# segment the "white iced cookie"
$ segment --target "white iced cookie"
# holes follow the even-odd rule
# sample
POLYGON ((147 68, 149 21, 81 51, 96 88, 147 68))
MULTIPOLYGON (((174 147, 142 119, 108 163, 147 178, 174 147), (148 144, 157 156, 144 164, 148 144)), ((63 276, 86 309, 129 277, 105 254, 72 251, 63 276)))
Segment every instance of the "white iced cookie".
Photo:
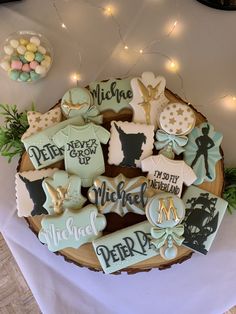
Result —
POLYGON ((135 78, 131 80, 131 85, 133 93, 133 98, 130 104, 132 107, 134 112, 133 117, 133 122, 138 123, 144 123, 148 125, 154 125, 156 130, 159 124, 159 117, 162 110, 168 103, 168 99, 166 98, 164 93, 166 84, 165 78, 161 76, 156 76, 151 72, 144 72, 141 77, 135 78))

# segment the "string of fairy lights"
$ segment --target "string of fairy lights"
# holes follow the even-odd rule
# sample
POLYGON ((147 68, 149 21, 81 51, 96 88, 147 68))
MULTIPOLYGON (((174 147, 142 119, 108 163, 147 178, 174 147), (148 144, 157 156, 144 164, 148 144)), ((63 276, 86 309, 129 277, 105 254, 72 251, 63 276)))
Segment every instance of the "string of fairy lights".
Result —
MULTIPOLYGON (((172 24, 164 35, 159 38, 153 39, 142 48, 136 49, 130 46, 128 42, 123 35, 121 24, 115 14, 116 12, 115 8, 111 5, 105 6, 100 5, 89 0, 80 0, 92 8, 97 9, 100 13, 110 18, 111 22, 116 29, 119 40, 121 45, 121 49, 127 52, 135 53, 137 57, 134 63, 132 64, 124 75, 125 77, 129 75, 132 71, 142 59, 146 55, 158 55, 166 60, 166 69, 171 72, 175 74, 180 82, 180 88, 184 99, 188 104, 192 104, 191 103, 186 95, 184 84, 184 80, 179 70, 179 63, 170 56, 158 50, 151 50, 151 48, 156 46, 158 43, 158 47, 165 40, 169 39, 175 31, 179 24, 180 16, 179 11, 178 0, 174 0, 175 13, 176 17, 172 24)), ((59 24, 62 29, 66 32, 68 37, 71 37, 71 32, 60 11, 57 4, 57 0, 50 0, 59 24)), ((71 76, 72 81, 78 85, 82 78, 80 73, 82 64, 82 56, 79 43, 76 43, 77 46, 76 51, 77 57, 79 62, 78 63, 77 69, 71 76)), ((226 94, 218 98, 218 100, 223 100, 228 99, 230 103, 236 104, 236 96, 226 93, 226 94)), ((208 103, 214 103, 217 99, 211 101, 208 103)))

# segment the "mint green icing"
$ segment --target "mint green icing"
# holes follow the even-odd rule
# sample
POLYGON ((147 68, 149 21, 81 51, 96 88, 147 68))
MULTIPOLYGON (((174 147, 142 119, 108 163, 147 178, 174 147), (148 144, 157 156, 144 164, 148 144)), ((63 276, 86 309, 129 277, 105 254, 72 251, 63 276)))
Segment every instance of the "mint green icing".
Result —
POLYGON ((48 216, 44 217, 41 222, 42 228, 39 232, 38 236, 40 241, 48 246, 48 249, 53 252, 58 251, 65 248, 78 248, 82 245, 86 243, 90 242, 94 240, 102 235, 101 231, 105 228, 106 224, 106 219, 104 215, 98 214, 97 208, 93 205, 89 205, 78 211, 74 211, 67 209, 60 215, 48 216))
POLYGON ((132 265, 150 258, 159 254, 155 247, 151 244, 149 239, 151 227, 150 223, 147 221, 140 223, 105 236, 92 242, 96 254, 102 267, 103 271, 107 274, 112 273, 132 265))
POLYGON ((107 81, 102 82, 100 81, 96 81, 89 84, 89 88, 93 96, 94 103, 98 108, 100 112, 106 111, 107 110, 111 110, 117 113, 118 112, 125 108, 131 109, 131 106, 129 104, 132 99, 133 95, 130 84, 131 78, 127 78, 125 79, 110 79, 107 81))
POLYGON ((22 140, 26 150, 29 155, 31 161, 36 169, 41 169, 63 159, 64 157, 64 153, 63 149, 58 148, 52 140, 52 137, 59 131, 69 125, 83 125, 84 123, 83 119, 79 116, 61 122, 37 133, 33 134, 33 135, 22 140))
POLYGON ((66 208, 71 209, 78 209, 82 207, 86 200, 86 198, 81 195, 81 180, 79 176, 75 175, 69 175, 66 171, 60 170, 53 174, 53 177, 44 179, 43 184, 43 188, 46 195, 46 200, 43 206, 48 212, 50 214, 54 214, 54 200, 50 192, 47 187, 46 182, 55 190, 55 194, 60 200, 60 194, 57 189, 63 189, 65 192, 65 196, 61 204, 61 210, 65 210, 66 208))

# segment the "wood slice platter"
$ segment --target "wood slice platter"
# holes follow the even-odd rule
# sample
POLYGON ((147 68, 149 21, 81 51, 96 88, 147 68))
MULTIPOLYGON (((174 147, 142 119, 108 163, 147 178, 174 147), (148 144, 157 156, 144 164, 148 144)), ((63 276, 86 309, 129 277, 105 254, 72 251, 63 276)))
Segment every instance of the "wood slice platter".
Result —
MULTIPOLYGON (((91 243, 88 243, 77 249, 70 248, 64 249, 56 253, 64 256, 65 260, 72 262, 79 266, 88 268, 95 271, 102 271, 100 264, 91 243)), ((116 273, 125 272, 132 274, 142 271, 148 271, 153 268, 166 269, 177 263, 181 263, 192 256, 193 251, 183 246, 178 249, 178 254, 176 258, 170 261, 164 260, 161 256, 157 256, 131 266, 116 273)), ((137 215, 132 213, 129 213, 123 217, 121 217, 114 213, 106 214, 107 222, 107 226, 103 234, 107 234, 145 220, 146 216, 137 215)), ((216 165, 216 179, 212 182, 205 182, 199 186, 199 187, 216 195, 221 196, 223 189, 224 175, 223 160, 219 160, 216 165)), ((110 128, 110 121, 115 120, 131 121, 132 117, 132 110, 125 109, 117 114, 111 111, 104 112, 104 122, 103 126, 109 130, 110 128)), ((105 175, 112 177, 122 173, 127 177, 132 177, 142 175, 141 170, 136 168, 127 168, 108 165, 106 163, 106 170, 105 175)), ((26 152, 22 156, 18 166, 18 172, 34 170, 34 168, 26 152)), ((36 216, 26 218, 32 231, 37 235, 41 227, 41 221, 44 216, 36 216)), ((172 102, 177 102, 186 103, 176 95, 166 89, 165 94, 168 99, 172 102)), ((196 126, 207 119, 193 108, 196 115, 196 126)), ((63 169, 64 165, 62 161, 50 166, 50 168, 56 167, 57 168, 63 169)), ((104 148, 104 159, 107 160, 107 145, 104 148)), ((86 196, 87 189, 82 189, 82 194, 86 196)))

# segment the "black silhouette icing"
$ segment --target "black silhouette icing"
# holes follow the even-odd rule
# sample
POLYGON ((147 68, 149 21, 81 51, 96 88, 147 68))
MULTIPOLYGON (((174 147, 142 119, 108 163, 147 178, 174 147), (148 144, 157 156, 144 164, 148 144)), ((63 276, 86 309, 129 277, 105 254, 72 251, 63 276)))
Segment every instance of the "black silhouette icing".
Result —
POLYGON ((197 137, 195 141, 198 148, 196 154, 196 155, 191 165, 192 169, 200 157, 201 156, 203 156, 205 165, 206 175, 209 179, 213 179, 212 178, 209 172, 208 157, 208 150, 215 146, 214 141, 208 136, 210 127, 207 123, 207 126, 204 126, 202 129, 202 135, 198 137, 197 137))
POLYGON ((124 157, 121 163, 120 162, 120 166, 132 167, 136 167, 135 160, 139 160, 143 152, 142 147, 142 145, 146 143, 146 137, 144 133, 128 134, 126 134, 115 122, 114 124, 119 135, 119 140, 120 138, 123 153, 124 157))
POLYGON ((20 179, 24 182, 31 198, 34 204, 33 210, 31 211, 31 215, 33 216, 42 214, 47 215, 48 213, 46 209, 43 206, 46 200, 46 196, 42 186, 42 181, 43 183, 44 178, 33 181, 30 181, 26 178, 20 175, 19 174, 20 179))
POLYGON ((213 197, 209 198, 209 193, 200 193, 199 197, 195 197, 188 199, 186 205, 190 204, 190 207, 186 209, 186 215, 183 223, 184 225, 184 235, 185 239, 183 244, 191 248, 204 254, 207 254, 208 251, 206 247, 207 241, 209 236, 214 233, 217 229, 218 223, 219 213, 216 209, 217 198, 213 197))

